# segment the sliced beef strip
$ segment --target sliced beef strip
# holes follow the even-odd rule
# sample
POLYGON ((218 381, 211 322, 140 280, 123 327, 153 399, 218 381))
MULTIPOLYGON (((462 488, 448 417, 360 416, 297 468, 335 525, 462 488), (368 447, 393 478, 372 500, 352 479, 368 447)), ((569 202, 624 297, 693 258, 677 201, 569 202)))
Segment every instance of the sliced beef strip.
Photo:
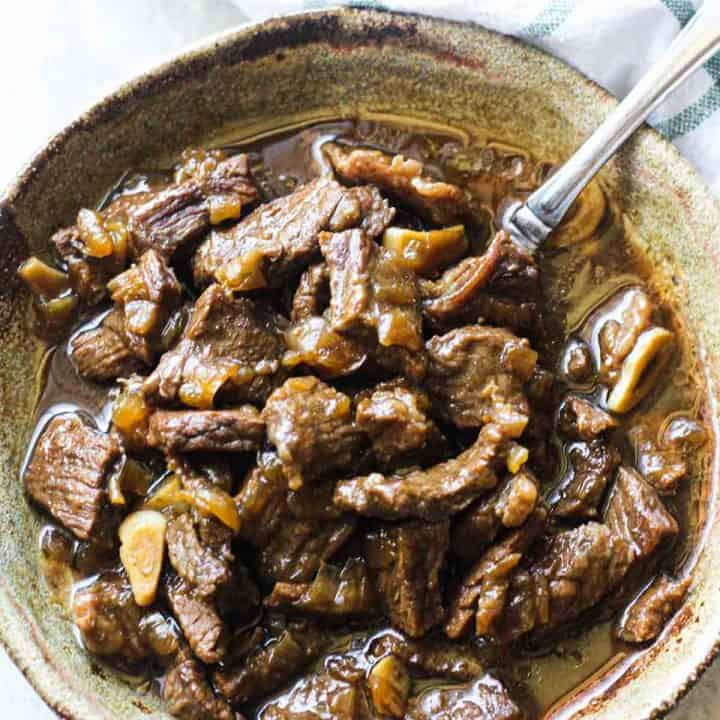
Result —
POLYGON ((537 357, 526 339, 520 339, 507 330, 473 325, 453 330, 444 335, 432 337, 427 344, 429 360, 427 386, 438 412, 459 428, 477 428, 488 422, 499 421, 507 414, 529 418, 530 409, 522 387, 532 377, 537 357))
POLYGON ((365 553, 387 613, 393 625, 412 637, 420 637, 443 620, 444 612, 441 581, 440 577, 449 543, 449 525, 448 520, 434 524, 410 523, 398 526, 387 526, 369 534, 365 541, 365 553))
POLYGON ((488 674, 480 679, 466 685, 434 688, 425 691, 411 701, 411 705, 406 716, 407 720, 522 720, 527 717, 500 682, 488 674))
POLYGON ((460 187, 444 182, 434 180, 425 174, 422 164, 413 159, 407 159, 400 155, 390 156, 380 151, 361 148, 350 148, 327 142, 323 148, 338 175, 345 181, 353 183, 374 185, 393 197, 416 212, 424 218, 436 224, 448 224, 468 215, 468 206, 465 193, 460 187))
POLYGON ((571 445, 567 453, 569 462, 566 476, 561 481, 552 510, 553 516, 561 518, 597 518, 599 505, 620 461, 620 455, 616 447, 600 439, 589 442, 578 442, 571 445))
POLYGON ((333 474, 353 467, 358 461, 358 454, 362 453, 365 440, 363 434, 354 424, 351 398, 312 376, 290 378, 269 397, 261 415, 266 424, 268 440, 273 443, 284 465, 290 488, 295 490, 302 485, 304 480, 329 479, 333 474))
POLYGON ((183 632, 194 654, 203 662, 209 664, 220 662, 227 652, 228 631, 224 623, 212 601, 197 594, 189 584, 176 575, 167 579, 165 589, 171 609, 183 632))
POLYGON ((451 535, 453 553, 467 561, 477 560, 484 550, 496 537, 502 528, 515 528, 523 524, 534 510, 537 504, 539 495, 537 480, 529 469, 523 468, 520 472, 509 477, 488 496, 482 499, 459 515, 453 522, 451 535))
POLYGON ((667 623, 683 603, 690 584, 690 578, 679 580, 674 580, 665 575, 660 575, 630 604, 621 617, 617 631, 617 636, 623 641, 633 643, 641 643, 653 640, 660 634, 667 623))
POLYGON ((329 273, 327 266, 324 262, 312 265, 301 275, 298 286, 293 296, 291 312, 291 320, 294 324, 312 317, 320 317, 330 302, 329 273))
POLYGON ((506 418, 507 424, 488 424, 482 428, 474 444, 454 458, 438 464, 426 470, 413 470, 404 474, 397 472, 391 475, 376 473, 341 481, 336 486, 334 500, 338 507, 363 515, 387 519, 419 518, 429 521, 439 521, 462 510, 483 493, 495 487, 498 481, 497 472, 506 454, 509 440, 521 434, 524 427, 523 417, 516 421, 506 418))
POLYGON ((97 655, 121 658, 131 662, 142 660, 150 655, 150 651, 143 641, 140 624, 147 611, 136 604, 127 578, 119 573, 106 573, 78 586, 73 594, 72 605, 72 615, 87 650, 97 655))
POLYGON ((430 459, 438 460, 446 441, 434 421, 429 417, 430 403, 428 395, 422 390, 412 386, 402 379, 376 385, 372 390, 356 397, 355 421, 359 429, 369 436, 374 457, 379 467, 385 471, 419 463, 424 464, 430 459))
POLYGON ((569 395, 561 404, 558 414, 558 429, 565 435, 570 438, 589 442, 617 427, 618 423, 611 415, 588 400, 576 395, 569 395))
POLYGON ((144 383, 143 390, 150 398, 161 403, 180 403, 201 409, 210 409, 217 396, 228 402, 242 402, 263 403, 285 376, 280 363, 285 348, 279 330, 282 320, 274 312, 246 298, 234 298, 226 293, 217 285, 211 285, 197 300, 190 320, 179 343, 162 356, 157 367, 144 383))
POLYGON ((371 237, 377 237, 388 227, 395 217, 396 212, 382 196, 378 188, 373 185, 363 185, 347 189, 329 221, 327 231, 336 232, 353 227, 360 227, 371 237))
POLYGON ((225 410, 189 411, 167 411, 161 410, 154 412, 150 418, 148 440, 149 446, 163 449, 168 452, 196 452, 200 451, 219 452, 247 452, 259 449, 264 438, 265 426, 256 408, 250 404, 237 408, 225 410))
POLYGON ((292 194, 262 205, 242 221, 230 229, 213 231, 197 250, 194 261, 194 278, 196 284, 202 286, 211 283, 217 272, 229 262, 252 253, 258 265, 258 269, 269 287, 279 287, 318 256, 318 234, 325 230, 341 230, 358 225, 376 231, 389 223, 395 212, 374 195, 372 189, 366 189, 364 196, 344 188, 331 178, 320 177, 301 187, 292 194))
POLYGON ((228 704, 221 699, 216 697, 208 680, 204 666, 197 660, 193 658, 187 653, 180 653, 171 666, 164 678, 162 696, 169 712, 183 720, 242 720, 241 716, 232 711, 228 704))
POLYGON ((91 427, 75 415, 61 415, 53 418, 44 429, 35 447, 24 477, 25 488, 31 497, 63 525, 74 533, 78 538, 98 540, 104 537, 103 528, 107 528, 111 513, 107 495, 108 480, 113 473, 119 472, 124 458, 122 449, 114 437, 91 427))

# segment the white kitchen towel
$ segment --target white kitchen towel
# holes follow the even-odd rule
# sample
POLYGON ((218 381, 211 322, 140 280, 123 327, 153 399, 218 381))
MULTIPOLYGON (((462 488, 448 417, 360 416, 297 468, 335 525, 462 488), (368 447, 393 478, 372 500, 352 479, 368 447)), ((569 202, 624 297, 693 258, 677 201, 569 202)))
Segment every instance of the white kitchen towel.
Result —
MULTIPOLYGON (((688 0, 483 0, 368 0, 345 4, 428 14, 458 20, 472 20, 488 28, 520 38, 564 60, 620 98, 630 90, 652 63, 659 59, 677 33, 687 23, 701 3, 688 0)), ((676 144, 683 154, 693 162, 716 194, 720 196, 720 54, 711 59, 668 98, 650 119, 651 124, 676 144)), ((322 0, 230 0, 251 22, 274 15, 335 6, 341 3, 322 0)))

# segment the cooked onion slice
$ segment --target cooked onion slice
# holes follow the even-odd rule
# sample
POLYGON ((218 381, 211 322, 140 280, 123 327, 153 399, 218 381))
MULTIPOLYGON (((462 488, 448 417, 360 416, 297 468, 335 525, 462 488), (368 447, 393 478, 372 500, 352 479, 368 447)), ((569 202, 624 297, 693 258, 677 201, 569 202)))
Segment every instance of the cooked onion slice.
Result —
POLYGON ((400 264, 420 275, 427 275, 443 270, 464 254, 468 247, 464 225, 455 225, 443 229, 427 231, 420 231, 397 227, 390 227, 385 230, 383 237, 383 246, 395 254, 400 264))

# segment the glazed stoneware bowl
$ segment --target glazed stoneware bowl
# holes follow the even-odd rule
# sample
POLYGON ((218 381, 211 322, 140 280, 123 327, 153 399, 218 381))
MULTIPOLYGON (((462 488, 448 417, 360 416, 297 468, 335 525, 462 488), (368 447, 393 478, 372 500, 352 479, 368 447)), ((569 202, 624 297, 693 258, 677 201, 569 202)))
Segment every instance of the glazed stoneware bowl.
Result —
MULTIPOLYGON (((518 42, 471 25, 358 9, 346 9, 274 20, 219 36, 122 87, 52 139, 17 177, 0 202, 0 639, 40 695, 63 717, 78 719, 166 717, 152 696, 139 694, 108 670, 98 667, 76 644, 66 612, 52 603, 38 568, 38 531, 41 519, 25 500, 18 472, 31 429, 44 346, 31 334, 30 296, 16 281, 15 270, 21 258, 44 247, 53 229, 71 223, 78 206, 91 206, 124 170, 175 156, 186 145, 215 140, 237 128, 262 130, 301 120, 354 115, 368 111, 399 114, 484 129, 494 138, 518 143, 544 158, 558 160, 569 155, 615 106, 615 99, 559 61, 518 42)), ((676 150, 653 131, 643 128, 603 172, 604 183, 650 258, 667 296, 681 314, 706 367, 707 414, 715 429, 720 353, 720 210, 701 180, 676 150)), ((556 706, 552 717, 634 718, 656 717, 674 705, 714 657, 720 637, 720 535, 717 452, 712 465, 691 491, 699 524, 694 531, 693 584, 687 602, 655 645, 591 680, 584 709, 556 706)))

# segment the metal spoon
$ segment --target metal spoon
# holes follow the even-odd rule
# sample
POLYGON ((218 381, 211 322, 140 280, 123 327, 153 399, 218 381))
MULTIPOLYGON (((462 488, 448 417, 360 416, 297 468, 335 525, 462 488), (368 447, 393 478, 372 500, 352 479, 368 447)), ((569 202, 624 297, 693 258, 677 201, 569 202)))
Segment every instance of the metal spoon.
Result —
POLYGON ((550 233, 561 221, 576 198, 598 171, 669 93, 720 48, 720 0, 705 0, 702 6, 669 47, 665 56, 648 71, 634 88, 578 150, 538 189, 530 195, 524 203, 519 201, 508 205, 500 219, 502 228, 508 232, 516 242, 533 255, 550 233))

